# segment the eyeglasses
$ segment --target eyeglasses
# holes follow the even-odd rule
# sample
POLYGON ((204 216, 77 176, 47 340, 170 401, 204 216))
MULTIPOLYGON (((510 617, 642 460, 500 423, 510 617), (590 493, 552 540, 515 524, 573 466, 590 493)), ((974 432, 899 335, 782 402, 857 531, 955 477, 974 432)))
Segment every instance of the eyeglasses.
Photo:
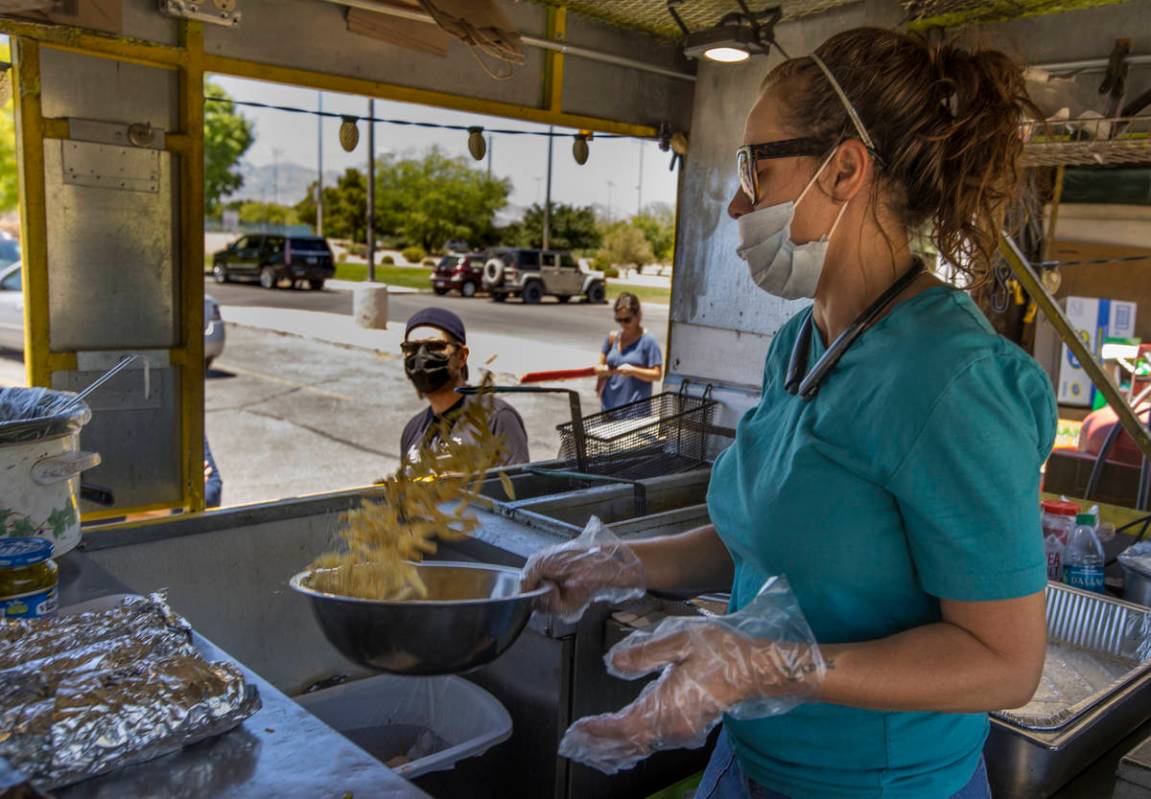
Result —
POLYGON ((753 206, 759 203, 759 161, 781 158, 805 156, 821 156, 829 150, 828 144, 809 137, 804 137, 765 143, 744 145, 737 150, 737 168, 741 189, 753 206))
POLYGON ((433 354, 442 354, 447 353, 449 349, 455 346, 453 342, 434 340, 429 341, 407 341, 401 343, 401 351, 406 356, 411 356, 416 354, 422 349, 433 354))

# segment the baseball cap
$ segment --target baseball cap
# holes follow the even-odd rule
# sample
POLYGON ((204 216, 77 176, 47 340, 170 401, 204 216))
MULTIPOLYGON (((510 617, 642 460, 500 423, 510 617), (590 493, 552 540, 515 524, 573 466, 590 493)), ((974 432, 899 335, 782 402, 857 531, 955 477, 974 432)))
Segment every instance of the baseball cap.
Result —
POLYGON ((466 334, 463 322, 455 313, 445 309, 433 307, 429 307, 419 311, 409 318, 406 324, 405 335, 405 341, 413 329, 422 326, 430 326, 442 330, 462 344, 466 344, 466 334))

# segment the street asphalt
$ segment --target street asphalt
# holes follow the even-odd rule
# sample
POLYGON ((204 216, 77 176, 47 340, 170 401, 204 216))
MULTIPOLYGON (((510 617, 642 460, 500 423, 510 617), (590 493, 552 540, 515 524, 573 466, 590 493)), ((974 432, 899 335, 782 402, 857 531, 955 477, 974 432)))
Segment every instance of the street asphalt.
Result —
MULTIPOLYGON (((229 325, 227 348, 208 375, 206 424, 209 440, 224 481, 224 503, 228 505, 288 497, 365 485, 397 468, 400 456, 399 437, 404 424, 425 406, 405 378, 400 357, 266 330, 229 325)), ((553 458, 559 449, 559 436, 554 426, 569 419, 568 402, 564 395, 518 396, 510 400, 525 420, 533 460, 553 458)), ((580 391, 585 414, 599 410, 592 380, 582 380, 571 385, 580 391)))
MULTIPOLYGON (((577 302, 562 305, 550 300, 531 307, 514 300, 497 304, 482 295, 468 299, 455 295, 437 296, 428 292, 389 295, 389 322, 403 323, 419 309, 429 306, 448 308, 459 315, 470 333, 521 336, 538 343, 587 348, 594 355, 608 332, 614 327, 612 306, 608 305, 589 305, 577 302)), ((217 284, 207 280, 205 290, 224 306, 254 306, 316 311, 348 315, 352 312, 352 292, 326 288, 321 291, 277 289, 268 291, 255 284, 217 284)), ((650 304, 645 306, 645 326, 663 347, 666 340, 668 314, 666 306, 650 304)))
MULTIPOLYGON (((353 293, 345 290, 266 290, 254 285, 207 283, 206 288, 223 307, 228 343, 206 378, 206 426, 210 443, 224 480, 224 503, 229 506, 366 485, 395 469, 399 462, 399 436, 405 422, 425 407, 407 381, 397 351, 404 321, 418 309, 430 305, 452 309, 464 319, 470 338, 475 338, 473 378, 488 355, 504 350, 493 366, 502 381, 527 368, 564 368, 594 361, 605 334, 614 326, 610 305, 493 303, 485 298, 438 297, 430 294, 399 294, 389 297, 389 331, 356 331, 349 320, 353 293)), ((525 420, 533 460, 552 459, 560 447, 556 425, 571 418, 565 394, 514 397, 509 399, 525 420)), ((0 351, 0 385, 23 385, 25 373, 20 353, 0 351)), ((644 320, 649 331, 663 346, 667 327, 667 306, 650 306, 644 320)), ((585 415, 599 410, 591 379, 563 384, 580 392, 585 415)))

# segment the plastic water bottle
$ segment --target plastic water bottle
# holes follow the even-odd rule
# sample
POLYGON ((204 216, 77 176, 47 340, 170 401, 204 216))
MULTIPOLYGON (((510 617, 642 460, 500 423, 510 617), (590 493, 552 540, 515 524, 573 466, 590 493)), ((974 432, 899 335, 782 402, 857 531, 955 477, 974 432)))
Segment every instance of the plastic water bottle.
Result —
POLYGON ((1079 514, 1076 518, 1076 526, 1063 551, 1063 581, 1070 586, 1098 593, 1105 593, 1104 572, 1104 555, 1102 546, 1095 532, 1095 517, 1090 514, 1079 514))

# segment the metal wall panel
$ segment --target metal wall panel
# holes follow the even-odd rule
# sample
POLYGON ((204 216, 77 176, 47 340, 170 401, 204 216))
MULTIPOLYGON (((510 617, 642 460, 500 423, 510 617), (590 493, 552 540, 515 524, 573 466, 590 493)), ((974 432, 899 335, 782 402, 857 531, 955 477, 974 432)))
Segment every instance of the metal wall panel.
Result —
MULTIPOLYGON (((492 80, 481 68, 472 54, 462 43, 454 42, 445 58, 392 45, 346 31, 345 8, 319 0, 245 0, 240 5, 244 17, 236 30, 205 24, 205 51, 210 54, 244 59, 255 62, 322 72, 525 105, 539 105, 541 97, 540 83, 544 61, 540 50, 527 48, 527 64, 516 68, 510 80, 492 80)), ((545 29, 546 10, 529 4, 504 4, 503 9, 519 28, 539 34, 545 29)))
POLYGON ((173 347, 178 342, 175 279, 175 194, 172 183, 172 155, 168 152, 48 139, 45 149, 51 347, 58 350, 173 347))
MULTIPOLYGON (((81 434, 81 445, 84 450, 98 452, 102 457, 101 465, 84 473, 84 480, 111 488, 114 493, 117 507, 136 507, 168 502, 176 506, 182 504, 180 434, 180 394, 177 370, 169 367, 150 368, 146 386, 142 364, 134 364, 93 393, 93 417, 81 434)), ((82 389, 102 374, 103 368, 53 373, 53 388, 74 391, 82 389)), ((83 502, 82 511, 104 510, 97 506, 83 502)))
POLYGON ((178 114, 176 108, 177 76, 174 71, 142 66, 45 48, 41 53, 43 115, 49 118, 71 117, 121 123, 149 123, 168 132, 177 129, 178 114))
MULTIPOLYGON (((564 62, 563 109, 570 113, 617 118, 657 127, 666 120, 675 129, 686 130, 690 127, 695 83, 594 61, 576 56, 567 56, 564 62), (615 98, 626 98, 629 109, 620 108, 615 98), (614 117, 625 111, 628 117, 614 117)), ((639 59, 657 66, 687 72, 695 70, 691 63, 683 57, 681 45, 606 26, 581 15, 569 13, 567 19, 567 41, 627 58, 639 59)))
POLYGON ((158 13, 158 3, 154 0, 122 0, 123 35, 131 38, 171 45, 178 44, 178 21, 158 13))
MULTIPOLYGON (((473 54, 461 42, 453 42, 445 58, 394 46, 346 31, 343 7, 319 0, 242 0, 242 24, 235 30, 205 25, 205 48, 209 54, 332 74, 537 108, 543 104, 544 53, 539 48, 525 47, 526 63, 515 68, 509 80, 493 80, 482 70, 473 54)), ((643 125, 669 118, 686 123, 691 101, 691 84, 626 68, 597 64, 571 56, 565 62, 565 75, 570 68, 575 78, 564 80, 570 101, 563 110, 643 125)), ((665 66, 678 63, 673 46, 636 34, 623 34, 597 22, 568 18, 570 44, 600 48, 604 39, 615 45, 601 48, 665 66)), ((499 7, 523 34, 546 36, 546 9, 538 5, 503 1, 499 7)))

